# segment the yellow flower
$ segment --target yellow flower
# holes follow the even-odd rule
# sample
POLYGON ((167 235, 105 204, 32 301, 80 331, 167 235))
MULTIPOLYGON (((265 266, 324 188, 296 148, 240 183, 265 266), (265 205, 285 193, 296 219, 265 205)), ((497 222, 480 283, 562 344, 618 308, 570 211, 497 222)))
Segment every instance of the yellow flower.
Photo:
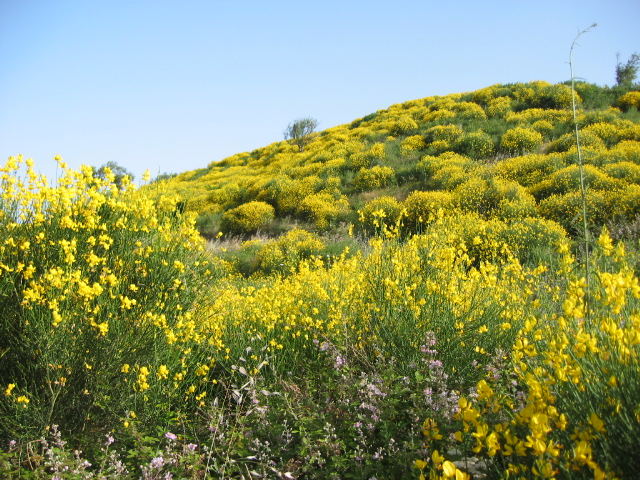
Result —
POLYGON ((448 460, 443 462, 442 467, 443 465, 443 471, 445 478, 451 478, 455 476, 457 469, 455 465, 455 464, 448 460))
POLYGON ((478 399, 480 400, 484 400, 488 399, 492 397, 494 392, 484 379, 477 383, 477 387, 478 399))
POLYGON ((597 432, 602 433, 606 431, 604 424, 604 422, 594 413, 592 413, 589 418, 589 422, 597 432))
POLYGON ((424 460, 418 459, 414 461, 414 465, 417 469, 422 470, 427 466, 427 464, 424 460))
POLYGON ((157 374, 158 378, 162 379, 166 379, 167 378, 169 374, 169 369, 165 366, 167 365, 160 365, 158 368, 157 374))
POLYGON ((6 396, 10 396, 11 395, 13 390, 16 386, 16 384, 12 383, 10 383, 5 390, 5 394, 6 396))

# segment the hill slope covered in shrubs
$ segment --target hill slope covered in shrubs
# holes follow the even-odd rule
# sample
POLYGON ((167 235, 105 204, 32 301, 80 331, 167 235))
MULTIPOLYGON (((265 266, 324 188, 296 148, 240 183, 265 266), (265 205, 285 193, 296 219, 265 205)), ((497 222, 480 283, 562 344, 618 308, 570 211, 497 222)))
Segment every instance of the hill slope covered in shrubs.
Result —
MULTIPOLYGON (((529 216, 555 221, 571 233, 576 232, 579 189, 575 135, 571 107, 571 89, 566 85, 535 82, 529 84, 497 85, 468 93, 426 98, 398 104, 346 124, 315 133, 302 152, 298 146, 284 140, 250 152, 238 154, 195 171, 183 173, 162 183, 180 196, 187 210, 199 213, 198 226, 204 235, 214 237, 220 230, 226 234, 250 234, 259 231, 272 236, 297 226, 317 232, 339 232, 340 226, 350 223, 364 231, 372 227, 371 213, 381 209, 393 219, 404 209, 405 224, 414 228, 438 207, 446 211, 459 209, 508 222, 516 222, 529 216)), ((591 192, 588 205, 590 221, 596 229, 607 222, 623 230, 638 215, 640 167, 640 127, 638 123, 638 92, 581 83, 577 84, 578 120, 586 170, 586 183, 591 192)))
POLYGON ((105 171, 100 179, 89 166, 77 172, 67 169, 54 187, 34 172, 32 161, 12 157, 0 170, 0 475, 4 478, 184 478, 381 479, 636 478, 640 465, 640 295, 638 242, 640 201, 639 92, 577 84, 589 236, 584 238, 579 170, 569 86, 533 82, 407 102, 314 135, 304 146, 280 142, 139 188, 105 171), (196 227, 207 237, 224 236, 207 248, 196 227))

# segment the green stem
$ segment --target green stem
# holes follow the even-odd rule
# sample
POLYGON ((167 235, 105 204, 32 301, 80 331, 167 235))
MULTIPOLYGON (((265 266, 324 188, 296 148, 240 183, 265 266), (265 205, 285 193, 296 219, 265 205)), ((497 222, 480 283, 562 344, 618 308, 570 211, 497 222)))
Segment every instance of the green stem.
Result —
POLYGON ((587 214, 586 191, 584 169, 577 116, 576 103, 575 80, 573 69, 573 52, 579 37, 598 25, 595 23, 589 27, 579 32, 574 39, 571 45, 570 51, 569 62, 571 77, 572 103, 572 109, 575 132, 578 160, 580 184, 582 211, 584 242, 584 263, 586 287, 585 290, 585 320, 588 321, 590 311, 589 307, 590 289, 590 270, 589 247, 589 233, 587 219, 587 214))

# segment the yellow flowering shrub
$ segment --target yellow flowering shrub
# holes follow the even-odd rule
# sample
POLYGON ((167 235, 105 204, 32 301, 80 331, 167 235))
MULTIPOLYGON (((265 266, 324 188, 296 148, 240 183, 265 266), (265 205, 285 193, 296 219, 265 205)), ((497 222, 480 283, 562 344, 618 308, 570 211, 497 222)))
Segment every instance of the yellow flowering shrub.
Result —
MULTIPOLYGON (((542 199, 554 194, 561 194, 580 190, 580 170, 578 166, 574 164, 559 170, 551 174, 544 180, 535 185, 531 186, 529 190, 537 199, 542 199)), ((625 187, 623 182, 609 176, 594 165, 585 165, 583 170, 584 172, 584 181, 586 187, 604 191, 609 189, 611 191, 625 187)))
MULTIPOLYGON (((539 211, 542 216, 555 221, 561 225, 568 231, 574 233, 582 228, 582 200, 580 191, 572 191, 562 194, 554 194, 540 201, 539 206, 539 211)), ((602 225, 618 215, 619 209, 616 201, 619 194, 600 190, 588 189, 586 200, 588 222, 594 225, 602 225)))
POLYGON ((512 101, 509 97, 498 97, 490 100, 486 108, 486 112, 489 117, 496 117, 501 118, 505 116, 511 109, 511 105, 512 101))
POLYGON ((452 121, 457 117, 456 113, 450 110, 444 109, 435 110, 425 113, 422 117, 422 121, 426 123, 435 122, 441 122, 452 121))
POLYGON ((208 258, 203 251, 203 241, 195 229, 193 215, 181 215, 177 207, 177 197, 168 195, 156 202, 129 184, 120 189, 108 180, 96 179, 90 166, 74 172, 59 159, 62 175, 54 187, 34 171, 33 162, 18 157, 10 159, 0 170, 0 316, 0 349, 3 353, 0 383, 16 385, 14 394, 0 397, 0 429, 7 438, 42 429, 54 423, 75 431, 98 420, 115 423, 128 409, 137 396, 141 403, 152 397, 155 411, 165 413, 183 402, 180 381, 175 387, 167 382, 167 372, 184 371, 188 377, 191 365, 180 365, 181 350, 189 343, 200 340, 193 329, 193 318, 205 318, 204 303, 200 303, 200 293, 226 272, 223 262, 208 258), (26 177, 19 171, 25 165, 26 177))
POLYGON ((550 121, 546 120, 537 120, 531 124, 531 128, 536 131, 543 135, 543 137, 547 137, 554 129, 554 125, 550 121))
POLYGON ((395 179, 395 172, 391 167, 383 166, 375 166, 371 168, 361 168, 353 179, 354 188, 361 191, 365 191, 382 188, 390 184, 395 179))
POLYGON ((448 125, 438 125, 430 128, 426 130, 425 134, 425 138, 429 141, 445 141, 451 143, 456 141, 464 133, 462 129, 456 125, 450 124, 448 125))
POLYGON ((510 247, 514 253, 518 254, 521 258, 525 258, 537 249, 546 249, 555 250, 561 245, 569 242, 569 238, 564 228, 556 222, 547 219, 536 217, 522 217, 511 223, 496 237, 510 247))
POLYGON ((454 150, 452 146, 448 141, 444 140, 434 140, 428 144, 427 152, 431 155, 439 155, 446 152, 454 150))
MULTIPOLYGON (((490 462, 504 466, 504 473, 524 475, 528 478, 551 478, 561 471, 570 472, 570 477, 595 478, 626 478, 638 469, 638 462, 629 458, 625 444, 638 430, 640 424, 635 405, 625 402, 630 389, 635 392, 639 354, 637 312, 640 289, 637 278, 630 270, 622 245, 614 245, 605 230, 600 236, 591 268, 594 273, 589 288, 583 276, 584 271, 568 251, 566 242, 558 246, 563 256, 565 278, 561 285, 546 294, 556 295, 561 312, 548 312, 543 309, 528 318, 520 328, 509 354, 514 375, 510 380, 522 397, 519 401, 506 389, 503 375, 488 375, 478 382, 473 394, 459 398, 454 437, 459 448, 466 448, 490 462), (593 296, 586 310, 587 287, 593 296), (630 315, 630 322, 618 322, 622 315, 630 315)), ((444 457, 437 457, 438 464, 442 464, 444 457)))
MULTIPOLYGON (((164 437, 180 448, 197 439, 191 471, 178 471, 180 461, 157 469, 161 456, 142 475, 233 477, 246 476, 245 465, 264 477, 285 471, 298 478, 561 478, 632 478, 640 467, 630 452, 638 439, 638 287, 636 248, 615 243, 605 231, 591 244, 591 271, 572 252, 584 248, 565 233, 580 236, 581 205, 573 140, 557 132, 572 132, 567 87, 537 82, 491 87, 476 92, 413 100, 320 133, 302 152, 282 141, 155 183, 139 192, 129 187, 117 192, 85 170, 57 190, 44 186, 40 208, 22 193, 32 176, 0 172, 3 190, 0 224, 0 382, 0 437, 8 438, 26 424, 34 433, 55 420, 80 432, 113 432, 126 447, 160 428, 180 427, 180 438, 164 437), (249 201, 272 205, 279 217, 269 231, 294 229, 277 237, 242 243, 225 235, 209 243, 211 254, 204 253, 188 216, 210 212, 213 237, 223 214, 248 222, 255 220, 249 201), (507 128, 501 151, 490 161, 489 141, 507 128), (385 185, 396 197, 356 192, 385 185), (396 167, 379 181, 373 164, 396 167), (360 234, 347 238, 345 221, 355 221, 360 234), (295 228, 302 219, 326 237, 295 228), (561 153, 504 156, 557 148, 561 153), (211 456, 202 454, 205 437, 212 439, 211 456), (356 221, 352 207, 364 201, 356 221), (418 161, 413 151, 428 153, 418 161)), ((632 113, 591 108, 599 92, 585 89, 585 109, 579 116, 587 178, 587 206, 592 237, 609 222, 619 236, 632 236, 640 210, 640 131, 632 113)), ((146 464, 134 447, 127 467, 146 464)))
POLYGON ((468 120, 469 119, 475 119, 482 120, 487 118, 485 113, 481 106, 474 102, 458 102, 451 105, 450 109, 456 113, 456 117, 459 118, 468 120))
POLYGON ((584 135, 586 132, 591 133, 596 135, 604 142, 606 146, 610 147, 619 142, 621 133, 618 127, 610 123, 600 122, 596 122, 598 123, 593 123, 581 129, 580 133, 584 135))
POLYGON ((320 253, 325 247, 324 242, 316 235, 302 229, 294 229, 287 232, 277 239, 266 243, 260 249, 257 254, 257 259, 260 269, 268 273, 275 272, 286 272, 291 270, 297 268, 300 262, 320 253))
MULTIPOLYGON (((586 129, 579 132, 580 144, 583 149, 589 147, 596 150, 606 150, 604 141, 596 134, 586 129)), ((569 133, 562 136, 550 144, 548 150, 551 152, 566 152, 576 148, 576 140, 575 133, 569 133)))
POLYGON ((620 132, 620 138, 623 140, 630 140, 640 142, 640 125, 636 124, 626 125, 619 126, 620 132))
POLYGON ((344 169, 347 165, 346 159, 339 157, 327 161, 319 172, 320 175, 324 174, 325 175, 332 175, 338 173, 344 169))
POLYGON ((478 177, 472 177, 455 188, 453 195, 456 205, 465 210, 475 211, 485 215, 494 215, 500 218, 520 218, 535 215, 536 211, 535 200, 531 194, 523 187, 515 182, 494 178, 488 180, 478 177))
MULTIPOLYGON (((207 203, 217 204, 222 206, 225 208, 231 208, 241 203, 243 194, 242 189, 237 183, 227 183, 221 187, 207 194, 207 203)), ((192 211, 201 211, 196 209, 195 209, 192 211)))
POLYGON ((266 227, 271 223, 275 216, 275 211, 273 207, 267 203, 259 201, 253 201, 241 205, 233 209, 228 210, 223 214, 222 221, 223 230, 239 233, 252 233, 266 227))
POLYGON ((625 110, 627 110, 632 107, 640 110, 640 91, 632 91, 623 95, 618 99, 617 104, 625 110))
POLYGON ((358 211, 359 219, 359 225, 362 230, 371 234, 382 230, 383 225, 391 227, 397 223, 401 216, 402 206, 400 202, 394 198, 389 196, 380 196, 368 202, 358 211))
POLYGON ((424 176, 425 184, 428 188, 447 190, 451 190, 474 174, 479 168, 478 164, 471 159, 462 155, 452 152, 445 152, 437 156, 424 156, 415 168, 424 176))
POLYGON ((490 101, 497 97, 502 97, 501 89, 499 85, 493 85, 475 91, 470 95, 473 101, 481 105, 488 105, 490 101))
POLYGON ((366 152, 358 152, 350 155, 346 163, 347 167, 352 170, 358 170, 364 168, 370 168, 372 161, 372 157, 366 152))
POLYGON ((406 138, 401 142, 400 146, 400 150, 403 155, 408 155, 416 151, 423 150, 426 146, 425 138, 421 135, 414 135, 406 138))
POLYGON ((322 180, 316 176, 312 176, 301 179, 292 179, 285 175, 281 175, 277 177, 266 186, 266 192, 265 199, 271 203, 276 205, 279 213, 289 214, 296 211, 303 199, 319 190, 322 184, 322 180))
POLYGON ((601 167, 603 172, 611 177, 630 183, 640 184, 640 165, 626 161, 607 164, 601 167))
POLYGON ((530 108, 515 112, 508 112, 505 117, 506 122, 515 123, 531 124, 537 121, 544 120, 548 121, 553 124, 568 122, 572 120, 572 114, 570 110, 547 109, 543 108, 530 108))
POLYGON ((346 215, 349 210, 349 203, 345 196, 341 195, 336 196, 326 192, 321 192, 307 196, 300 204, 297 211, 299 215, 311 222, 319 229, 323 230, 327 229, 333 224, 340 220, 346 215))
POLYGON ((523 156, 513 157, 502 160, 493 165, 493 169, 496 175, 506 179, 515 181, 524 186, 530 186, 542 181, 554 172, 561 169, 566 166, 566 161, 561 155, 555 154, 551 155, 535 154, 529 154, 523 156))
POLYGON ((402 115, 395 121, 391 127, 391 132, 395 135, 403 135, 411 132, 418 128, 418 126, 414 119, 407 115, 402 115))
POLYGON ((640 139, 638 140, 624 140, 620 142, 608 151, 612 157, 618 159, 617 161, 625 160, 640 164, 640 139))
POLYGON ((542 144, 543 138, 541 134, 535 130, 528 128, 517 127, 508 130, 504 133, 501 139, 501 149, 507 152, 513 152, 522 153, 534 151, 542 144))
POLYGON ((415 233, 423 230, 426 225, 434 220, 437 216, 439 211, 447 212, 454 207, 454 202, 453 197, 450 192, 434 191, 414 191, 403 201, 402 206, 406 213, 403 221, 407 230, 411 233, 415 233))
MULTIPOLYGON (((572 91, 569 86, 561 84, 552 85, 545 82, 533 82, 521 85, 515 89, 514 94, 515 98, 530 108, 555 109, 570 109, 572 102, 572 91)), ((582 102, 580 97, 576 92, 576 99, 578 103, 582 102)))
POLYGON ((635 221, 640 213, 640 186, 637 184, 632 184, 620 191, 615 201, 615 208, 614 212, 618 215, 621 220, 631 222, 635 221))
POLYGON ((385 158, 385 144, 381 142, 378 142, 373 144, 369 150, 369 155, 375 159, 376 159, 380 160, 385 158))
POLYGON ((619 126, 620 120, 621 110, 615 107, 611 107, 603 110, 591 110, 578 113, 578 123, 581 128, 596 123, 608 123, 619 126))

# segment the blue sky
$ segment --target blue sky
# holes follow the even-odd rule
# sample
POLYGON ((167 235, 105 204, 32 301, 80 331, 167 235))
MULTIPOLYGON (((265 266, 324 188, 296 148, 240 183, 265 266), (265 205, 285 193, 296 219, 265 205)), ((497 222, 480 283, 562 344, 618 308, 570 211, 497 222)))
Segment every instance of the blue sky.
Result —
POLYGON ((599 85, 613 85, 617 51, 625 61, 634 50, 640 52, 640 1, 453 1, 322 1, 130 1, 0 0, 0 157, 19 154, 34 158, 42 173, 55 176, 54 155, 59 154, 72 166, 116 161, 138 176, 148 167, 153 174, 198 168, 237 152, 248 151, 280 139, 289 121, 308 115, 318 119, 320 129, 347 122, 395 103, 427 96, 474 90, 493 84, 539 80, 559 82, 569 79, 568 50, 577 31, 597 21, 598 27, 582 38, 575 55, 576 75, 599 85))

